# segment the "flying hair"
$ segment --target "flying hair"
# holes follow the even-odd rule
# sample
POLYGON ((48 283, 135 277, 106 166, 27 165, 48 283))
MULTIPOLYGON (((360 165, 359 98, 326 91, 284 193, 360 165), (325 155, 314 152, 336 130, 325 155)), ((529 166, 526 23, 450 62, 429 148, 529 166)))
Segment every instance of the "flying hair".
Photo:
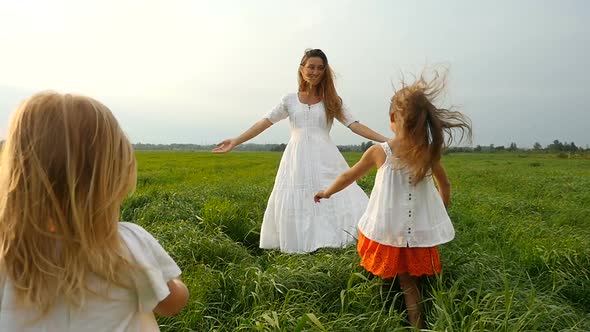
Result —
POLYGON ((468 117, 452 108, 440 108, 435 106, 447 83, 447 71, 435 71, 432 79, 426 79, 423 73, 410 84, 402 80, 401 87, 392 98, 389 112, 391 120, 396 122, 396 128, 395 153, 402 166, 409 168, 418 182, 428 175, 431 169, 440 161, 443 149, 449 146, 454 142, 460 142, 464 140, 471 141, 472 134, 471 123, 468 117), (457 139, 457 133, 461 134, 457 139))

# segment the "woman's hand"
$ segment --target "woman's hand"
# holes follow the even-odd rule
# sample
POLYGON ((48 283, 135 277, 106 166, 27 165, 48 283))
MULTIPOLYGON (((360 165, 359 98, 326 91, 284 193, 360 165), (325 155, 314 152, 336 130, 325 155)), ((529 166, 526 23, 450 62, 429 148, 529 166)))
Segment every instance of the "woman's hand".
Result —
POLYGON ((238 145, 235 139, 226 139, 215 145, 217 146, 211 151, 214 153, 226 153, 231 151, 238 145))
POLYGON ((318 203, 320 202, 320 199, 328 199, 332 196, 329 194, 325 193, 325 191, 319 191, 319 192, 315 194, 314 199, 315 202, 318 203))
POLYGON ((244 132, 240 135, 234 138, 224 140, 217 144, 216 147, 211 151, 214 153, 226 153, 231 151, 237 146, 255 137, 268 128, 274 124, 265 117, 257 122, 244 132))

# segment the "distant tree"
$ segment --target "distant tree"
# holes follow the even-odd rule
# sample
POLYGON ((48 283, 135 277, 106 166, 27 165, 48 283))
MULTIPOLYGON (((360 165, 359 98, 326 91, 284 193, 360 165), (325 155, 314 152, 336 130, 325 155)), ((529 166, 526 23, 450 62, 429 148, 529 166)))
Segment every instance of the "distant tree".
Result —
POLYGON ((552 142, 554 143, 547 145, 547 149, 554 152, 576 152, 580 150, 580 147, 576 146, 576 145, 573 141, 569 143, 567 142, 561 142, 557 139, 552 142))
POLYGON ((375 144, 371 141, 367 141, 369 142, 364 143, 366 142, 361 143, 361 151, 364 152, 373 145, 375 144))
POLYGON ((481 152, 482 150, 482 149, 481 145, 477 145, 474 149, 473 151, 476 152, 481 152))
POLYGON ((283 152, 285 150, 286 146, 285 142, 280 144, 277 144, 272 147, 271 150, 271 151, 276 152, 283 152))
POLYGON ((505 146, 497 146, 496 148, 495 146, 495 151, 503 151, 505 150, 505 146))
POLYGON ((573 152, 577 152, 579 148, 575 145, 573 141, 570 144, 570 151, 573 152))
POLYGON ((553 141, 553 143, 548 146, 548 150, 555 151, 564 151, 564 144, 558 140, 557 139, 553 141))
POLYGON ((352 151, 352 149, 350 145, 338 145, 337 147, 340 152, 348 152, 352 151))
POLYGON ((536 151, 542 150, 542 146, 539 142, 535 142, 533 146, 533 149, 536 151))
POLYGON ((446 154, 447 153, 470 153, 475 151, 475 149, 471 147, 449 147, 445 149, 446 154))
POLYGON ((519 148, 517 148, 517 144, 513 142, 511 143, 510 144, 510 145, 508 149, 510 151, 515 151, 519 148))

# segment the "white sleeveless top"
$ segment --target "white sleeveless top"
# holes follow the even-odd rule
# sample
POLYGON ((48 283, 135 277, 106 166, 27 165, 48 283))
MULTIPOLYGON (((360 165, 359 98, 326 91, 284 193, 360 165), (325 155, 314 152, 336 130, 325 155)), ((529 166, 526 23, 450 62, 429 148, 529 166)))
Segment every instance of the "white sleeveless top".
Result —
POLYGON ((384 150, 387 156, 383 165, 378 169, 367 209, 359 222, 359 230, 368 238, 381 244, 397 247, 430 247, 451 241, 454 237, 455 232, 441 198, 434 184, 431 174, 415 185, 413 175, 406 169, 400 168, 387 142, 380 144, 384 150))

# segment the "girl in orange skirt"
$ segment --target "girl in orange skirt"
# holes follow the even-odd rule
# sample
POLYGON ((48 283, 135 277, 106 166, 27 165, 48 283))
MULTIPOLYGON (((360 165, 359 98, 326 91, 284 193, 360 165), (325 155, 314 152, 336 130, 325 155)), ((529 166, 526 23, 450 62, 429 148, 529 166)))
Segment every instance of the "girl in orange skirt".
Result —
POLYGON ((335 194, 367 173, 374 167, 378 168, 368 206, 358 225, 359 229, 358 252, 361 258, 361 265, 370 272, 383 278, 398 277, 403 291, 409 320, 415 327, 424 327, 420 304, 419 276, 434 275, 442 272, 437 246, 450 241, 454 238, 454 229, 446 210, 450 200, 450 184, 441 162, 442 149, 453 141, 453 129, 460 129, 461 138, 472 136, 470 122, 463 114, 434 106, 433 101, 445 86, 445 77, 437 74, 432 81, 426 81, 422 76, 412 84, 404 87, 393 96, 389 112, 390 126, 396 138, 374 146, 367 150, 357 164, 339 176, 329 188, 316 194, 314 198, 316 202, 335 194), (445 141, 445 132, 448 136, 445 141))

